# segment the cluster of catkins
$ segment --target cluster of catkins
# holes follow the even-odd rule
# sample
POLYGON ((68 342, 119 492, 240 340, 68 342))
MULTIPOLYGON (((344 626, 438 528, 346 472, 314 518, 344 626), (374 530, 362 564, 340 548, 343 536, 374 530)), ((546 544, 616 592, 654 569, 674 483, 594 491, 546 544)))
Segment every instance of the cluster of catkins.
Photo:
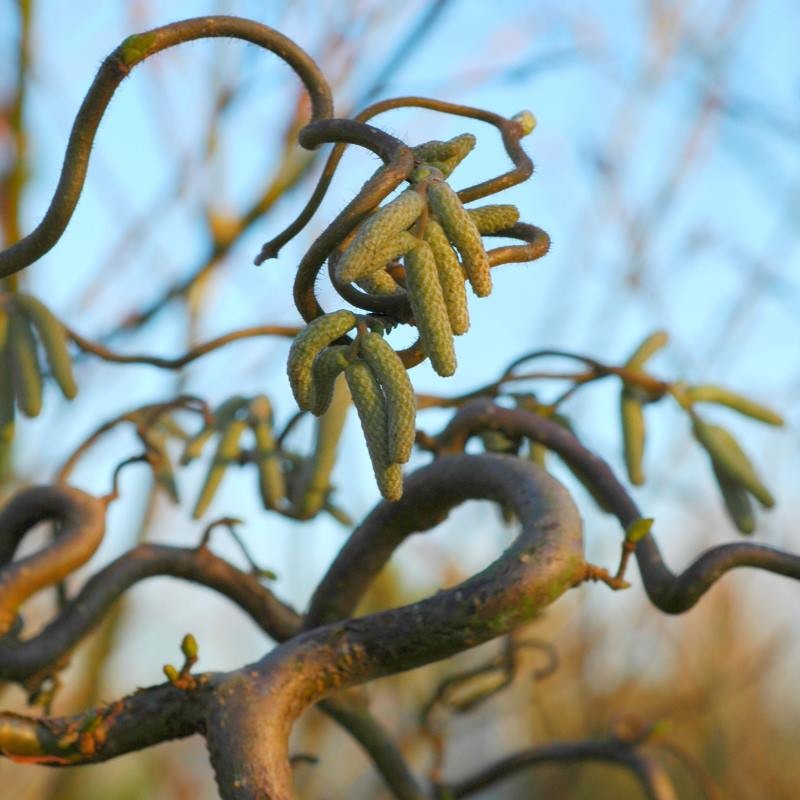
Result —
POLYGON ((186 442, 180 461, 184 466, 200 456, 208 441, 216 435, 217 444, 193 511, 193 518, 201 518, 212 501, 228 468, 242 463, 243 453, 241 446, 243 439, 249 435, 253 446, 247 459, 255 464, 258 474, 258 487, 264 507, 300 519, 309 519, 324 508, 338 517, 338 510, 330 505, 330 475, 335 463, 336 451, 350 404, 350 397, 346 386, 340 381, 332 384, 316 428, 315 439, 310 456, 302 458, 282 448, 275 434, 273 412, 269 399, 263 393, 252 397, 236 395, 220 404, 200 431, 186 442))
POLYGON ((30 294, 16 292, 12 293, 0 293, 0 448, 12 438, 16 405, 27 417, 37 417, 41 411, 43 391, 43 376, 49 371, 66 398, 72 399, 77 393, 68 346, 68 333, 63 325, 44 304, 30 294), (38 343, 47 358, 47 367, 39 358, 38 343))
MULTIPOLYGON (((474 147, 475 137, 465 133, 446 142, 432 141, 413 148, 418 166, 409 179, 410 187, 369 215, 355 230, 334 262, 335 276, 340 283, 354 283, 373 296, 406 296, 422 347, 436 373, 448 377, 456 371, 456 360, 453 337, 469 330, 466 281, 479 298, 491 294, 490 261, 480 235, 503 231, 519 220, 519 211, 512 205, 491 205, 467 210, 445 179, 474 147)), ((301 408, 320 415, 325 410, 336 377, 343 371, 360 419, 380 491, 385 498, 393 501, 402 497, 402 465, 410 458, 415 436, 415 394, 402 361, 379 332, 369 331, 351 311, 341 310, 316 318, 296 338, 289 353, 288 372, 294 397, 301 408), (359 329, 352 345, 334 344, 352 329, 359 329)))

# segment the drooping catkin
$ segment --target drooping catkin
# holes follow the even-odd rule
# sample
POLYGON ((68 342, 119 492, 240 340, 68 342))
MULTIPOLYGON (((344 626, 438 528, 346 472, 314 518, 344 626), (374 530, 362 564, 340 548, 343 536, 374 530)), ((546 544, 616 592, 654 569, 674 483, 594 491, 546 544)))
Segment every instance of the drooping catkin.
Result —
POLYGON ((386 205, 376 210, 361 223, 354 238, 342 254, 336 266, 337 277, 343 282, 352 282, 364 275, 384 267, 388 261, 407 250, 407 243, 403 237, 397 235, 405 232, 424 210, 425 202, 421 195, 415 189, 408 189, 386 205), (401 247, 395 256, 385 254, 387 247, 401 247))
POLYGON ((434 255, 429 245, 423 241, 406 256, 405 261, 407 290, 412 311, 423 347, 428 356, 435 371, 445 377, 454 374, 457 365, 452 332, 447 308, 443 296, 434 255))
POLYGON ((643 460, 646 430, 642 403, 633 392, 623 388, 620 399, 620 414, 623 437, 623 450, 626 467, 630 481, 635 485, 640 485, 644 484, 643 460))
POLYGON ((297 486, 296 509, 302 518, 314 516, 324 506, 331 488, 330 483, 330 476, 335 464, 338 445, 346 420, 351 398, 347 383, 342 374, 334 380, 331 400, 325 412, 316 422, 315 438, 312 456, 302 466, 297 486))
POLYGON ((71 399, 76 396, 78 389, 73 375, 72 362, 68 347, 68 337, 63 324, 43 303, 31 295, 19 292, 14 295, 14 302, 17 307, 29 320, 36 330, 49 364, 51 373, 66 398, 71 399))
POLYGON ((253 432, 255 443, 254 453, 258 472, 258 486, 264 507, 268 509, 280 508, 286 496, 286 483, 281 461, 281 456, 274 433, 272 409, 268 399, 265 395, 258 395, 251 400, 249 407, 248 421, 253 432))
POLYGON ((220 439, 199 495, 192 513, 194 519, 201 518, 212 501, 228 467, 237 462, 240 453, 239 442, 247 424, 246 420, 232 419, 220 432, 220 439))
POLYGON ((9 342, 11 358, 11 374, 18 407, 27 417, 36 417, 40 413, 42 405, 42 376, 37 347, 30 320, 21 313, 11 313, 9 324, 9 342))
POLYGON ((376 378, 368 364, 362 358, 357 358, 347 367, 345 374, 354 404, 357 410, 378 486, 382 496, 388 500, 398 500, 402 495, 402 472, 399 464, 390 461, 388 445, 388 424, 385 398, 376 378))
POLYGON ((313 391, 311 411, 317 416, 324 414, 327 410, 332 398, 337 377, 343 372, 349 362, 347 355, 349 347, 345 346, 330 346, 321 351, 315 359, 312 370, 313 376, 313 391))
POLYGON ((355 326, 357 320, 355 314, 343 309, 316 318, 302 331, 296 336, 290 349, 287 366, 287 370, 291 388, 299 407, 305 410, 313 410, 314 403, 313 366, 316 357, 322 350, 355 326))
POLYGON ((438 277, 447 311, 452 333, 458 336, 466 333, 469 328, 469 316, 464 272, 454 250, 450 244, 444 231, 437 221, 429 218, 426 225, 424 237, 434 255, 438 277))
POLYGON ((387 411, 388 459, 393 462, 406 463, 410 458, 414 443, 416 430, 416 400, 414 390, 404 366, 399 356, 379 334, 369 331, 362 338, 360 344, 360 352, 380 384, 385 398, 387 411))
POLYGON ((704 422, 696 416, 693 420, 693 434, 697 440, 707 451, 715 467, 730 480, 753 495, 764 508, 771 508, 775 502, 773 496, 761 480, 749 459, 731 433, 721 426, 713 425, 704 422))
POLYGON ((449 240, 458 250, 471 285, 475 294, 480 297, 488 296, 491 292, 492 286, 489 261, 478 229, 456 194, 448 184, 442 181, 432 181, 426 186, 431 210, 443 228, 449 240))

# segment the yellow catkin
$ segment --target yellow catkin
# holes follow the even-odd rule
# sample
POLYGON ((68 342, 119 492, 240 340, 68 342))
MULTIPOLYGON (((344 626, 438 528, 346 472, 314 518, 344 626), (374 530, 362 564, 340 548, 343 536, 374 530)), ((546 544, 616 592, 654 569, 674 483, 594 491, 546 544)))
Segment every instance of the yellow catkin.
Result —
POLYGON ((631 369, 641 369, 651 357, 652 357, 667 344, 669 340, 669 336, 667 332, 663 330, 658 330, 647 336, 634 351, 626 362, 625 366, 631 369))
POLYGON ((384 393, 387 408, 388 454, 391 462, 406 463, 410 458, 415 439, 416 403, 415 393, 407 372, 399 356, 379 334, 370 332, 361 338, 360 352, 377 379, 384 393))
POLYGON ((419 145, 413 148, 416 160, 429 165, 440 170, 447 178, 458 165, 475 147, 476 139, 474 135, 466 133, 455 137, 447 142, 434 140, 419 145))
POLYGON ((340 375, 335 381, 332 393, 332 398, 327 410, 316 423, 314 447, 312 456, 304 464, 300 472, 295 508, 301 517, 306 518, 313 516, 324 507, 331 489, 330 476, 335 464, 338 446, 350 406, 350 392, 344 376, 340 375))
POLYGON ((773 496, 761 481, 752 464, 733 436, 723 427, 705 423, 696 417, 693 421, 693 434, 706 450, 716 468, 735 484, 748 491, 766 508, 771 508, 774 504, 773 496))
POLYGON ((463 335, 469 328, 469 315, 464 273, 460 263, 442 228, 436 220, 428 219, 424 236, 434 256, 440 285, 452 331, 456 335, 463 335))
POLYGON ((457 364, 455 354, 452 330, 438 275, 435 258, 429 245, 424 241, 407 255, 405 261, 407 290, 410 303, 423 348, 427 354, 435 371, 442 376, 448 376, 454 374, 457 364))
POLYGON ((404 238, 397 235, 405 232, 417 219, 425 208, 425 201, 415 189, 408 189, 386 205, 375 211, 361 223, 352 241, 342 254, 336 266, 337 277, 344 282, 351 282, 372 271, 383 268, 394 256, 386 255, 386 249, 397 239, 401 248, 399 255, 406 250, 404 238))
POLYGON ((151 427, 147 433, 147 450, 146 457, 152 471, 156 484, 164 490, 176 505, 180 500, 174 472, 167 449, 167 433, 151 427))
POLYGON ((741 533, 748 535, 753 533, 756 526, 752 503, 746 490, 733 481, 712 462, 713 471, 722 495, 725 506, 729 516, 741 533))
POLYGON ((520 216, 519 211, 514 205, 489 205, 467 210, 470 217, 481 234, 489 234, 498 232, 512 226, 518 222, 520 216))
POLYGON ((36 417, 40 413, 42 404, 42 378, 36 342, 30 322, 25 316, 18 312, 12 312, 10 316, 9 329, 11 360, 11 373, 18 407, 27 417, 36 417))
POLYGON ((492 286, 489 261, 478 229, 456 194, 448 184, 442 181, 431 181, 427 188, 431 211, 442 226, 449 240, 458 250, 471 285, 475 294, 480 297, 489 296, 492 286))
POLYGON ((313 365, 316 357, 322 350, 355 326, 357 320, 355 314, 347 310, 340 310, 315 319, 301 332, 295 338, 290 349, 287 366, 287 370, 291 388, 299 407, 305 410, 312 410, 314 406, 314 394, 313 365))
POLYGON ((212 435, 226 425, 244 405, 248 402, 246 398, 240 395, 235 395, 222 403, 215 409, 212 421, 187 441, 186 445, 178 463, 185 466, 200 456, 206 443, 212 435))
POLYGON ((364 360, 357 358, 348 367, 345 372, 346 378, 365 438, 379 490, 386 500, 398 500, 402 495, 402 472, 399 464, 390 461, 388 447, 388 426, 386 404, 382 390, 370 367, 364 360))
POLYGON ((254 454, 258 471, 259 490, 264 508, 275 509, 281 506, 286 496, 286 483, 282 468, 281 455, 277 445, 273 429, 272 410, 268 398, 264 395, 258 395, 250 402, 248 420, 254 436, 255 444, 254 454))
POLYGON ((239 442, 247 424, 246 420, 233 419, 222 429, 219 443, 192 513, 193 518, 198 519, 203 515, 212 501, 228 467, 238 462, 240 451, 239 442))
POLYGON ((630 481, 635 485, 642 485, 644 481, 644 474, 642 465, 645 441, 645 422, 642 404, 634 394, 626 389, 622 390, 620 401, 620 413, 623 437, 623 451, 627 470, 630 481))
POLYGON ((394 296, 403 294, 404 289, 398 285, 392 276, 385 269, 368 274, 355 282, 362 289, 369 294, 377 296, 394 296))
POLYGON ((348 355, 349 346, 332 346, 324 349, 315 359, 313 367, 313 400, 311 410, 315 415, 319 416, 325 413, 332 399, 337 377, 343 372, 349 362, 348 355))
POLYGON ((68 347, 68 338, 64 326, 43 303, 29 294, 17 293, 14 297, 14 302, 17 307, 29 320, 36 330, 49 364, 52 375, 65 397, 71 399, 76 396, 78 389, 74 379, 71 356, 68 347))
POLYGON ((721 387, 712 385, 691 386, 686 389, 686 395, 692 403, 700 403, 705 402, 723 405, 744 415, 770 425, 781 426, 785 423, 783 418, 774 411, 746 397, 721 387))
POLYGON ((11 365, 9 339, 10 318, 7 310, 0 305, 0 475, 2 475, 6 454, 6 450, 13 438, 15 414, 14 405, 14 391, 11 376, 11 365))

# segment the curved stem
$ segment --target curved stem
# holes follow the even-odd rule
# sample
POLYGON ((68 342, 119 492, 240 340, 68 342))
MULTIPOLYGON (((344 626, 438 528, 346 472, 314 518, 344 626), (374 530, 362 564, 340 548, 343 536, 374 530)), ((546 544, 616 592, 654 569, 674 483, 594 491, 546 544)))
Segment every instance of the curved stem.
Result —
POLYGON ((314 595, 305 624, 311 628, 275 649, 258 662, 222 679, 208 712, 207 736, 210 755, 225 800, 242 800, 265 796, 278 800, 292 797, 287 741, 293 722, 303 710, 332 692, 442 659, 501 635, 519 626, 584 578, 586 566, 582 554, 581 520, 568 493, 548 474, 528 462, 496 455, 461 455, 443 459, 419 470, 407 480, 403 499, 379 504, 346 544, 314 595), (432 529, 452 508, 469 499, 489 499, 511 507, 523 524, 519 537, 493 564, 463 583, 420 602, 356 619, 345 619, 396 547, 411 533, 432 529))
MULTIPOLYGON (((312 244, 299 265, 294 285, 294 301, 303 319, 308 322, 325 313, 316 299, 314 288, 317 276, 325 260, 346 237, 375 207, 410 175, 414 168, 413 151, 399 140, 376 128, 356 121, 335 119, 310 124, 300 132, 299 141, 305 147, 314 147, 328 141, 344 141, 365 147, 380 156, 385 163, 364 185, 357 195, 337 216, 312 244)), ((260 263, 267 257, 263 249, 255 263, 260 263)))
POLYGON ((0 512, 0 614, 0 635, 6 633, 12 626, 18 610, 24 601, 42 588, 55 584, 87 561, 97 549, 104 537, 106 503, 77 489, 64 485, 31 487, 18 492, 0 512), (31 555, 10 563, 21 540, 35 525, 46 520, 59 523, 57 536, 54 542, 31 555))
MULTIPOLYGON (((539 442, 555 452, 587 480, 617 518, 624 529, 643 516, 636 504, 605 461, 583 446, 571 433, 552 421, 523 410, 502 408, 484 399, 470 402, 461 409, 437 439, 441 452, 460 451, 471 434, 483 429, 500 430, 511 436, 525 436, 539 442)), ((681 573, 674 574, 664 562, 655 538, 651 532, 636 545, 635 554, 648 597, 655 606, 666 613, 679 614, 691 608, 723 574, 735 568, 755 567, 800 581, 800 555, 791 554, 766 545, 750 543, 731 543, 709 548, 681 573)))
MULTIPOLYGON (((351 119, 363 123, 384 112, 398 108, 419 107, 450 114, 478 119, 493 125, 501 131, 508 131, 508 143, 503 136, 507 151, 515 164, 514 170, 490 181, 461 191, 459 195, 463 201, 476 199, 524 181, 529 177, 533 169, 532 163, 517 143, 521 134, 519 127, 514 121, 484 110, 421 97, 400 97, 373 103, 362 110, 351 119), (486 187, 490 188, 483 195, 475 191, 483 191, 486 187)), ((325 196, 347 146, 346 142, 338 142, 331 151, 313 193, 298 216, 289 226, 263 246, 260 259, 264 260, 277 257, 281 248, 304 228, 316 212, 325 196)))
POLYGON ((252 21, 229 16, 208 16, 174 23, 129 37, 104 60, 76 116, 70 136, 59 181, 48 209, 40 223, 33 232, 0 254, 0 278, 20 271, 40 258, 54 246, 63 233, 74 211, 83 187, 92 146, 100 122, 115 91, 134 66, 154 54, 179 44, 203 38, 226 37, 241 39, 271 51, 284 60, 300 77, 310 94, 313 122, 333 116, 333 105, 330 88, 314 60, 291 40, 273 29, 252 21))
POLYGON ((266 325, 244 328, 228 333, 192 348, 182 355, 172 358, 153 356, 145 354, 137 355, 120 354, 100 343, 88 339, 65 325, 68 336, 80 349, 109 362, 127 364, 134 363, 154 366, 161 369, 178 370, 197 359, 232 342, 263 336, 276 336, 292 338, 300 332, 301 328, 294 326, 266 325))
POLYGON ((487 788, 524 769, 554 762, 571 764, 577 762, 596 761, 620 765, 629 770, 639 781, 645 797, 649 800, 677 800, 677 796, 667 773, 654 759, 637 752, 631 744, 616 740, 607 741, 567 742, 542 745, 509 756, 457 783, 444 786, 440 796, 454 799, 468 796, 487 788))
POLYGON ((204 548, 189 549, 150 544, 142 544, 129 551, 89 579, 80 591, 41 632, 29 640, 21 641, 13 637, 0 638, 0 680, 22 681, 58 662, 84 637, 93 629, 122 594, 135 584, 150 577, 170 576, 207 587, 225 596, 251 617, 262 630, 278 642, 288 639, 299 630, 301 621, 296 612, 282 602, 253 575, 243 572, 204 548))

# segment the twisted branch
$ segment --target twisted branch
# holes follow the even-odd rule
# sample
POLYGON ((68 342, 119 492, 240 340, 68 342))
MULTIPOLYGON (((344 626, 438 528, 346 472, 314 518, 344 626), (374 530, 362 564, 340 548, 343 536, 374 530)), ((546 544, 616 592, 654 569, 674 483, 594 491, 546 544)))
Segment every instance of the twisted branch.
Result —
POLYGON ((275 53, 299 75, 310 95, 313 122, 333 116, 333 104, 330 88, 323 74, 311 57, 289 38, 268 27, 252 21, 229 16, 208 16, 173 23, 128 37, 103 62, 76 116, 68 143, 59 181, 49 207, 42 220, 33 232, 0 254, 0 278, 12 275, 38 260, 56 244, 70 220, 82 191, 94 139, 101 120, 115 91, 134 66, 158 52, 183 43, 203 38, 227 37, 241 39, 275 53))
POLYGON ((293 722, 304 709, 335 691, 442 659, 513 630, 585 577, 580 519, 569 495, 555 480, 534 465, 505 457, 460 455, 440 460, 409 477, 402 500, 380 503, 348 540, 316 591, 305 620, 307 630, 271 652, 259 662, 225 676, 215 693, 207 721, 207 741, 220 788, 225 800, 241 800, 264 796, 280 800, 291 797, 291 778, 286 745, 293 722), (420 602, 356 619, 346 619, 392 552, 410 533, 428 530, 442 520, 452 508, 469 499, 489 499, 511 507, 524 524, 518 539, 492 565, 463 583, 420 602))
POLYGON ((23 602, 42 588, 57 583, 86 562, 101 543, 105 530, 105 502, 66 485, 33 487, 16 494, 0 512, 0 625, 0 637, 9 631, 23 602), (10 563, 19 544, 32 527, 46 520, 58 522, 57 535, 53 543, 31 555, 10 563))
MULTIPOLYGON (((442 454, 462 450, 468 437, 482 429, 499 430, 510 436, 524 436, 539 442, 555 452, 587 480, 617 518, 624 529, 643 516, 636 504, 605 461, 583 446, 571 433, 552 421, 523 410, 502 408, 483 398, 469 402, 457 413, 435 441, 442 454)), ((731 543, 712 547, 703 553, 681 573, 674 574, 664 562, 653 533, 640 540, 634 551, 648 597, 655 606, 666 613, 679 614, 691 608, 723 574, 735 568, 755 567, 800 581, 800 556, 755 543, 731 543)))
POLYGON ((638 779, 645 797, 649 800, 678 800, 666 770, 650 757, 636 750, 633 744, 614 739, 606 741, 564 742, 541 745, 506 757, 461 781, 441 787, 439 797, 447 800, 466 797, 487 788, 524 769, 554 762, 571 764, 577 762, 594 761, 619 765, 626 768, 638 779))

